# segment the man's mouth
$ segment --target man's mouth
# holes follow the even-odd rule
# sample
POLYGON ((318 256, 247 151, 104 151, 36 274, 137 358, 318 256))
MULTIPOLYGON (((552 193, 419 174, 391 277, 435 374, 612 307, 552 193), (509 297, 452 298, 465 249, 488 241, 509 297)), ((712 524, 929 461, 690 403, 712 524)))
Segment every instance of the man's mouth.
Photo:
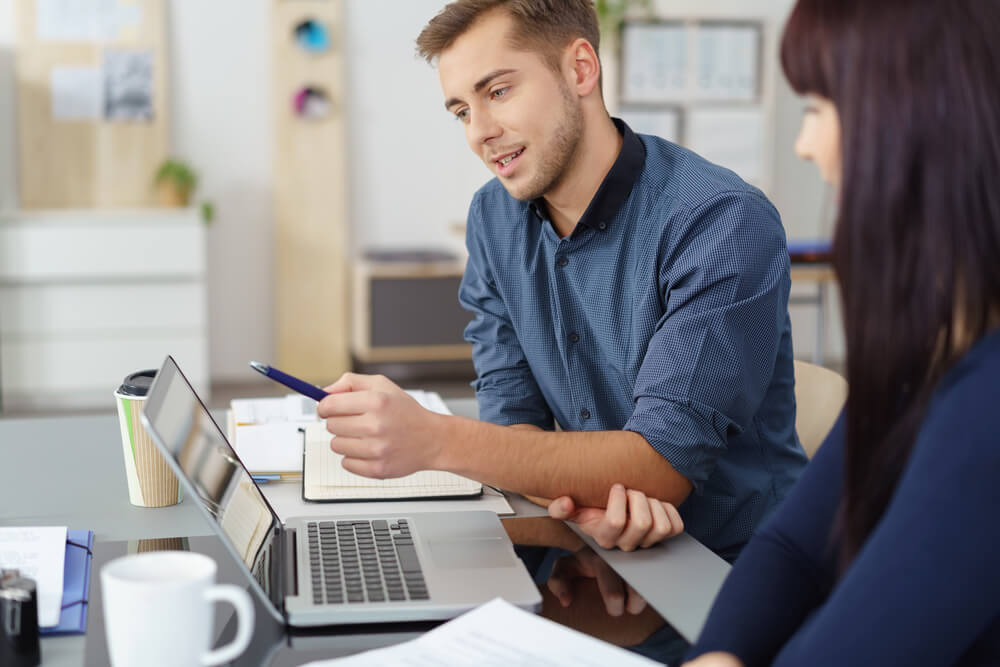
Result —
POLYGON ((507 165, 516 158, 522 154, 524 149, 523 148, 513 153, 509 154, 502 158, 495 162, 502 167, 507 165))

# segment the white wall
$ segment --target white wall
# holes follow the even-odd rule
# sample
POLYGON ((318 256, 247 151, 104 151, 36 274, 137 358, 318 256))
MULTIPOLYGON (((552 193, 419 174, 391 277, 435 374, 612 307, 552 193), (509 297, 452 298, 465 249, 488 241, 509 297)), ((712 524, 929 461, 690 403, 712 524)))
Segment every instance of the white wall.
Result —
POLYGON ((217 217, 208 234, 208 288, 211 374, 213 380, 248 380, 248 360, 274 357, 272 254, 273 144, 272 133, 270 0, 173 0, 169 5, 171 152, 190 161, 201 173, 200 194, 216 203, 217 217))
POLYGON ((415 40, 421 29, 446 3, 440 0, 347 0, 346 45, 349 56, 347 107, 352 184, 350 207, 356 246, 393 245, 463 244, 448 231, 449 223, 464 223, 472 193, 492 177, 489 171, 466 145, 463 128, 443 107, 444 100, 436 70, 415 55, 415 40))
MULTIPOLYGON (((211 374, 214 380, 245 380, 247 359, 273 357, 272 307, 272 133, 270 0, 173 0, 169 1, 171 152, 191 161, 202 173, 201 195, 215 201, 218 216, 208 235, 211 374)), ((345 0, 345 46, 348 66, 344 104, 348 117, 350 207, 354 245, 462 245, 448 229, 452 223, 463 222, 472 193, 491 176, 466 145, 462 128, 444 109, 436 71, 414 55, 414 41, 422 26, 445 4, 444 0, 345 0)), ((791 152, 802 109, 777 72, 773 197, 791 238, 815 237, 830 232, 819 224, 824 194, 812 167, 800 163, 791 152)), ((16 208, 16 126, 13 108, 11 0, 0 0, 0 208, 16 208)), ((793 0, 658 0, 658 11, 696 15, 760 16, 777 31, 793 0)), ((809 357, 812 347, 814 312, 809 306, 792 309, 797 356, 809 357)), ((829 317, 828 357, 840 358, 839 320, 829 317)))

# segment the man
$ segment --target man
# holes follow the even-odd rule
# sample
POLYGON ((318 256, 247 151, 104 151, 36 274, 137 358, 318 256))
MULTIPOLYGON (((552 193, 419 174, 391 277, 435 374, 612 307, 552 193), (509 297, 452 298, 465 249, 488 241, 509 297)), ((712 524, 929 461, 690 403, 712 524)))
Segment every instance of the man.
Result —
MULTIPOLYGON (((616 482, 678 506, 689 533, 731 561, 792 484, 806 460, 794 432, 792 348, 787 303, 790 282, 788 256, 778 214, 762 194, 732 174, 667 141, 638 135, 607 114, 601 95, 597 20, 590 0, 460 0, 449 5, 426 26, 417 41, 420 55, 437 63, 447 110, 462 123, 469 146, 496 176, 475 195, 469 211, 467 241, 470 256, 458 298, 475 315, 465 332, 474 349, 481 422, 429 413, 385 378, 348 374, 335 383, 319 407, 348 470, 372 477, 395 477, 423 469, 447 470, 538 498, 571 497, 577 505, 602 507, 616 482)), ((651 521, 663 523, 663 511, 653 511, 651 521)))

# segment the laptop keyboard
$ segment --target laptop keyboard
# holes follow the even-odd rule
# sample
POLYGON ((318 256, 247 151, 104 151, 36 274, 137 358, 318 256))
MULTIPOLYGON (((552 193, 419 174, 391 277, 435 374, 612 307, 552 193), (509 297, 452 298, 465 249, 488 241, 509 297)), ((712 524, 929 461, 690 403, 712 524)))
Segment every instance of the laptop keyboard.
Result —
POLYGON ((407 519, 383 520, 318 521, 307 523, 309 556, 311 569, 313 603, 320 604, 398 602, 430 599, 407 519))

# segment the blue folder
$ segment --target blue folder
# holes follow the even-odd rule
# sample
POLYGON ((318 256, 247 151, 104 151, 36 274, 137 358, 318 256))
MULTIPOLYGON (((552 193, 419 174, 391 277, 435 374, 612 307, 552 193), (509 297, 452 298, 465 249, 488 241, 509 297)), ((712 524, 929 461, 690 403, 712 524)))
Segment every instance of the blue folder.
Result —
POLYGON ((68 530, 64 566, 64 575, 61 613, 58 625, 39 629, 41 635, 80 634, 85 633, 86 627, 94 533, 89 530, 68 530))

